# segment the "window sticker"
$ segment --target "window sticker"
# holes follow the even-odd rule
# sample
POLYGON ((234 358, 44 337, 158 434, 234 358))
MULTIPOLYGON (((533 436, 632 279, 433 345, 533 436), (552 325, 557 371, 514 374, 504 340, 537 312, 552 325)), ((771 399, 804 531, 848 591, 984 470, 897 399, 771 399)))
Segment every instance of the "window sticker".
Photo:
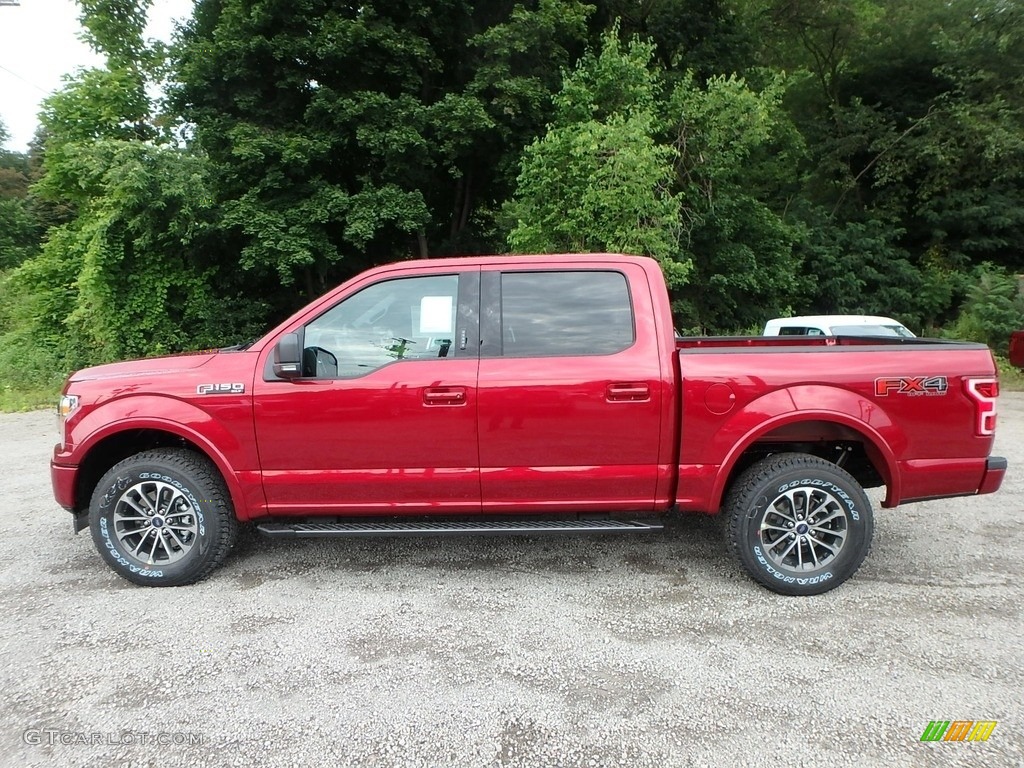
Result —
POLYGON ((419 333, 424 335, 439 334, 452 334, 453 296, 424 296, 420 301, 419 333))

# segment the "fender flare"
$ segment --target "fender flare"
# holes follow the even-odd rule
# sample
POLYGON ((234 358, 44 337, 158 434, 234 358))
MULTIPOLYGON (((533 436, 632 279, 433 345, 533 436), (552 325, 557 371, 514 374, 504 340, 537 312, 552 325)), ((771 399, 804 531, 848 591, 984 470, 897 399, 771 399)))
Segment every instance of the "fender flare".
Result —
MULTIPOLYGON (((712 488, 711 499, 713 508, 719 508, 727 490, 727 484, 735 467, 746 450, 764 436, 782 427, 803 422, 818 421, 834 423, 850 429, 862 436, 869 457, 882 465, 878 467, 888 490, 883 506, 889 507, 896 506, 901 496, 901 477, 898 461, 888 439, 871 424, 844 411, 818 408, 800 408, 798 404, 809 393, 797 391, 807 387, 792 387, 789 391, 793 404, 791 409, 774 415, 762 421, 733 444, 724 457, 712 488)), ((824 387, 833 394, 840 392, 848 405, 853 407, 856 414, 865 412, 864 405, 879 411, 878 405, 858 394, 832 387, 824 387)), ((748 413, 760 401, 754 400, 735 415, 748 413)), ((823 387, 813 387, 819 391, 823 387)))
MULTIPOLYGON (((208 413, 197 407, 180 399, 161 396, 143 395, 144 400, 157 400, 160 405, 173 404, 173 411, 180 416, 184 410, 193 418, 187 423, 177 419, 149 415, 142 417, 126 416, 108 421, 104 415, 110 411, 110 407, 101 407, 89 413, 85 420, 75 427, 75 431, 88 427, 94 420, 99 426, 73 447, 79 467, 98 445, 108 438, 131 430, 144 429, 161 431, 181 438, 193 444, 214 464, 224 481, 230 495, 236 516, 246 508, 245 497, 232 465, 216 442, 208 436, 219 431, 231 440, 236 440, 221 424, 208 413), (198 431, 197 426, 204 427, 206 433, 198 431)), ((127 401, 137 401, 140 397, 127 397, 112 401, 108 404, 122 410, 127 401)), ((145 407, 131 410, 149 414, 163 409, 150 407, 153 403, 148 403, 145 407)))

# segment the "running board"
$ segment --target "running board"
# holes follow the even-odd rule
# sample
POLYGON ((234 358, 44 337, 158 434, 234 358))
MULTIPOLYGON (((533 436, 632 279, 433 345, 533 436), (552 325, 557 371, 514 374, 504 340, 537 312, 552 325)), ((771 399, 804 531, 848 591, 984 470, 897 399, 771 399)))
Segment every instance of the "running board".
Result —
POLYGON ((659 521, 594 519, 590 520, 491 520, 447 522, 443 521, 405 521, 318 523, 283 523, 279 522, 258 524, 257 528, 263 535, 284 538, 336 537, 427 536, 462 534, 489 534, 512 535, 557 533, 609 533, 659 531, 665 526, 659 521))

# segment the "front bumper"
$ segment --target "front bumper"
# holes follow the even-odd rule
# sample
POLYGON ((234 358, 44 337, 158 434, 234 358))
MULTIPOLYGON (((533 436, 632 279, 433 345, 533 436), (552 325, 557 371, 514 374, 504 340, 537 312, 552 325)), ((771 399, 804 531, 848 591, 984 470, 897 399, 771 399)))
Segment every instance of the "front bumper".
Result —
POLYGON ((75 505, 75 484, 79 467, 58 464, 51 460, 50 467, 51 483, 55 499, 60 506, 69 511, 74 511, 75 505))

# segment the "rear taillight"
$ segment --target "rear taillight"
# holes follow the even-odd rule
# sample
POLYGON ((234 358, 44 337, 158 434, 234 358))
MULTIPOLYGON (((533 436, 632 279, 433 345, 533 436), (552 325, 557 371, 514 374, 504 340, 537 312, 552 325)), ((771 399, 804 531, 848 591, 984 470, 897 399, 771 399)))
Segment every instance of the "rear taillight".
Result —
POLYGON ((980 436, 994 435, 997 411, 997 400, 999 393, 999 383, 997 378, 969 378, 964 381, 968 393, 975 403, 976 421, 976 434, 980 436))

